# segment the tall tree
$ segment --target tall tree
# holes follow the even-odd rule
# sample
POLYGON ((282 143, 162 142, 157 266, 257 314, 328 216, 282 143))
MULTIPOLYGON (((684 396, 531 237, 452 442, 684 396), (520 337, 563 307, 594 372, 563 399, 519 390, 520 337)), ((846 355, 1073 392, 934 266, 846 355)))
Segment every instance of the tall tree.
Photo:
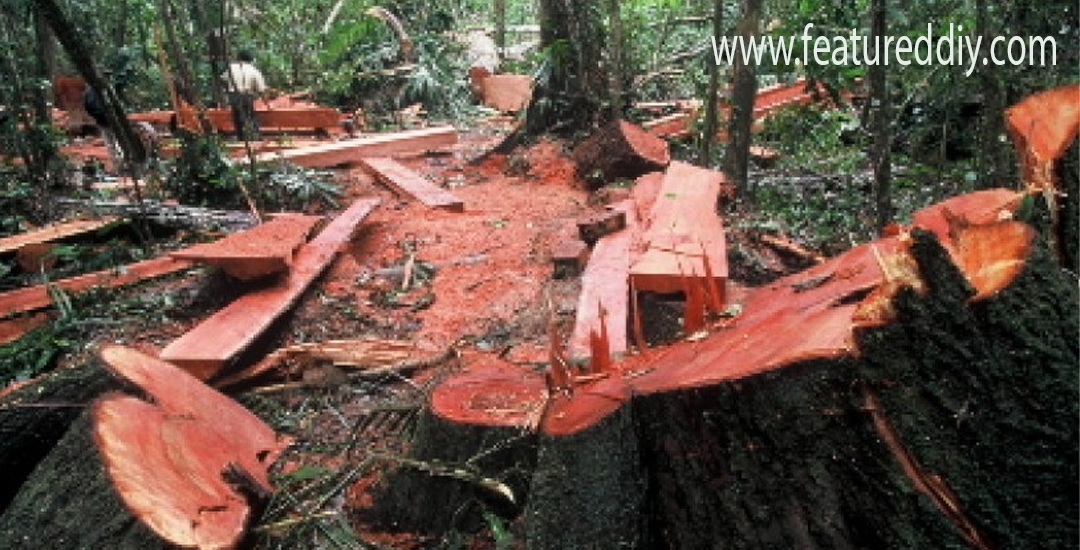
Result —
MULTIPOLYGON (((708 166, 710 160, 713 143, 716 139, 719 121, 719 80, 720 67, 713 56, 706 55, 709 77, 705 103, 705 115, 699 153, 699 165, 708 166)), ((723 0, 714 0, 712 26, 713 37, 719 38, 723 32, 723 0)))
MULTIPOLYGON (((875 62, 868 66, 869 91, 869 123, 872 140, 870 151, 870 158, 873 174, 872 194, 873 198, 875 229, 879 230, 892 221, 891 180, 891 144, 892 140, 890 123, 891 111, 891 103, 887 79, 887 68, 884 57, 887 52, 883 49, 878 49, 875 62)), ((871 0, 871 31, 869 39, 876 49, 883 42, 886 30, 887 8, 886 0, 871 0)))
MULTIPOLYGON (((736 56, 733 69, 733 82, 732 105, 729 123, 728 140, 724 161, 724 172, 733 182, 737 197, 744 199, 749 198, 748 170, 749 166, 749 151, 753 118, 753 106, 757 91, 756 68, 753 63, 745 63, 741 56, 736 56)), ((754 39, 759 34, 762 15, 762 0, 741 0, 741 12, 736 34, 742 38, 744 44, 754 39)))
POLYGON ((625 71, 623 26, 620 5, 621 0, 606 0, 607 4, 610 35, 610 78, 611 110, 613 118, 622 118, 625 109, 626 91, 625 85, 626 79, 625 71))
POLYGON ((503 61, 505 55, 506 41, 506 0, 493 0, 494 24, 495 29, 494 36, 497 52, 500 63, 503 61))

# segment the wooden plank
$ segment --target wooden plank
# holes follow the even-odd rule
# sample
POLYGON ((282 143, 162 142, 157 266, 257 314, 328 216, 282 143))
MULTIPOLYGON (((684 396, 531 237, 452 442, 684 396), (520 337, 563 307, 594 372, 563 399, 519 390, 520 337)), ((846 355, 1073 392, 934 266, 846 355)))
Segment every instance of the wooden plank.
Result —
POLYGON ((726 244, 722 223, 715 210, 718 197, 724 182, 722 174, 680 162, 673 162, 665 174, 659 194, 653 207, 643 238, 647 248, 631 268, 630 277, 636 290, 669 293, 683 292, 687 277, 705 279, 704 251, 708 257, 710 269, 722 298, 724 284, 727 278, 726 244))
POLYGON ((54 241, 99 230, 117 222, 117 218, 107 217, 102 219, 90 220, 77 220, 51 225, 27 232, 0 239, 0 254, 15 252, 25 245, 42 243, 54 241))
POLYGON ((161 353, 161 358, 183 368, 200 379, 209 379, 241 353, 278 318, 292 307, 316 278, 332 263, 342 245, 349 241, 357 226, 379 203, 379 199, 363 198, 357 200, 333 221, 314 239, 298 250, 288 275, 279 284, 245 295, 231 303, 167 346, 161 353))
MULTIPOLYGON (((169 274, 191 267, 190 262, 164 256, 131 264, 115 269, 109 269, 57 281, 52 284, 70 294, 84 291, 94 287, 117 287, 169 274)), ((46 285, 42 284, 0 294, 0 318, 17 313, 31 311, 48 307, 52 303, 46 285)))
MULTIPOLYGON (((299 130, 326 130, 338 128, 341 118, 341 113, 332 108, 320 107, 307 107, 305 108, 285 108, 259 109, 255 111, 255 116, 259 123, 260 130, 264 132, 299 130)), ((231 109, 206 109, 206 115, 212 127, 219 132, 235 132, 231 109)), ((194 111, 187 109, 182 109, 177 123, 184 128, 195 128, 197 123, 194 111)))
POLYGON ((377 177, 377 179, 393 189, 397 193, 411 197, 430 207, 460 212, 464 211, 463 201, 450 192, 433 184, 425 178, 390 158, 384 157, 371 157, 360 160, 362 164, 377 177))
POLYGON ((457 141, 457 132, 452 126, 441 126, 391 133, 373 135, 331 143, 291 149, 278 152, 259 154, 256 159, 260 162, 270 162, 283 159, 305 167, 327 167, 356 162, 368 157, 382 157, 425 152, 454 145, 457 141))
POLYGON ((286 271, 291 263, 295 252, 304 242, 321 217, 296 214, 279 215, 264 223, 247 230, 231 234, 215 242, 199 244, 171 253, 172 257, 221 267, 230 276, 246 281, 286 271))
POLYGON ((529 75, 509 74, 494 74, 481 79, 479 83, 484 105, 503 112, 516 112, 526 108, 532 96, 532 79, 529 75))
POLYGON ((46 313, 38 313, 30 315, 16 317, 9 319, 0 320, 0 346, 6 345, 17 340, 27 333, 43 325, 50 320, 50 316, 46 313))
POLYGON ((576 360, 591 357, 590 333, 600 334, 601 316, 605 325, 611 354, 617 356, 627 352, 627 323, 629 312, 629 273, 631 262, 631 247, 637 226, 634 213, 636 208, 633 200, 627 199, 613 206, 624 214, 627 226, 624 230, 604 236, 596 243, 582 277, 582 288, 578 303, 576 323, 568 345, 569 356, 576 360))

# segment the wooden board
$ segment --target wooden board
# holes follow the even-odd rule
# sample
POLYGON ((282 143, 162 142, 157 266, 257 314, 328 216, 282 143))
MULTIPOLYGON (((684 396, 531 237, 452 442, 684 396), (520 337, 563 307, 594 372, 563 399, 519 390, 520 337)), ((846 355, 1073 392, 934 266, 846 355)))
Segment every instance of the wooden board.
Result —
POLYGON ((117 218, 107 217, 102 219, 90 220, 77 220, 51 225, 27 232, 0 239, 0 254, 15 252, 25 245, 49 242, 91 232, 97 231, 117 222, 117 218))
POLYGON ((643 238, 647 248, 631 268, 630 275, 634 288, 640 291, 673 293, 685 291, 685 278, 706 278, 703 250, 707 255, 711 272, 722 298, 724 283, 727 277, 726 243, 722 223, 715 210, 718 196, 725 180, 722 174, 680 162, 673 162, 665 174, 660 191, 649 217, 643 238))
POLYGON ((409 196, 430 207, 444 209, 457 212, 464 212, 464 206, 463 201, 450 192, 435 185, 420 175, 388 157, 369 157, 361 160, 361 164, 376 176, 376 178, 399 194, 409 196))
POLYGON ((358 225, 379 203, 379 199, 363 198, 357 200, 324 229, 315 239, 300 248, 295 257, 289 275, 279 284, 243 296, 205 320, 193 329, 167 346, 161 353, 161 358, 183 368, 200 379, 209 379, 243 351, 279 317, 291 308, 315 279, 331 264, 341 246, 349 240, 358 225))
MULTIPOLYGON (((320 107, 308 107, 306 108, 291 108, 257 109, 255 115, 262 132, 274 132, 306 130, 329 130, 338 128, 341 118, 341 113, 332 108, 320 107)), ((206 114, 211 126, 218 132, 235 132, 231 109, 207 109, 206 114)), ((197 123, 194 110, 182 109, 178 118, 178 125, 187 128, 197 128, 197 123)))
MULTIPOLYGON (((117 287, 176 272, 191 267, 190 262, 164 256, 113 269, 104 270, 57 281, 52 284, 68 293, 75 293, 87 290, 93 287, 117 287)), ((0 294, 0 319, 16 313, 31 311, 48 307, 52 304, 46 285, 42 284, 0 294)))
POLYGON ((480 80, 479 85, 483 104, 487 106, 503 112, 516 112, 526 108, 532 96, 532 79, 529 75, 509 74, 497 74, 488 76, 480 80))
POLYGON ((606 328, 610 352, 614 356, 623 355, 627 350, 627 326, 629 311, 629 272, 634 234, 637 229, 634 201, 627 199, 612 207, 625 214, 626 229, 602 237, 595 245, 582 277, 582 288, 577 308, 577 316, 574 329, 569 342, 568 353, 572 359, 583 359, 590 357, 590 333, 601 334, 601 315, 606 328))
POLYGON ((306 241, 308 236, 321 217, 296 214, 284 214, 274 218, 253 228, 229 235, 215 242, 199 244, 171 253, 172 257, 221 267, 230 276, 246 281, 285 271, 292 262, 295 251, 306 241))
POLYGON ((441 126, 384 134, 379 134, 327 144, 296 148, 278 152, 266 153, 257 156, 258 162, 270 162, 281 159, 306 167, 327 167, 356 162, 368 157, 380 157, 420 153, 454 145, 457 141, 457 132, 452 126, 441 126))

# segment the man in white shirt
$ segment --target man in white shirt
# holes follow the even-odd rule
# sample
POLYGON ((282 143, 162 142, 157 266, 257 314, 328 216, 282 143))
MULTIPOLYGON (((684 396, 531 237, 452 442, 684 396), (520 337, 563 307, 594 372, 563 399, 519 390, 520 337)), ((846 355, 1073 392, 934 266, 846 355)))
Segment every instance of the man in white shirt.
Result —
POLYGON ((250 51, 240 50, 237 54, 237 60, 229 64, 229 68, 222 76, 226 83, 233 120, 238 139, 244 139, 245 135, 252 139, 259 139, 259 129, 258 122, 255 116, 254 103, 256 95, 264 95, 268 89, 262 74, 252 63, 253 57, 250 51))

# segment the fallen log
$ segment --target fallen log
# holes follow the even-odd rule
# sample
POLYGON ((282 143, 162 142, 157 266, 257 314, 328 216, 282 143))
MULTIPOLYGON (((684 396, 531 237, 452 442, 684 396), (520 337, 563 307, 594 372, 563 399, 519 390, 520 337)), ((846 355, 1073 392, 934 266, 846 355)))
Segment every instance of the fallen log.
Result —
POLYGON ((420 153, 452 146, 457 142, 457 131, 451 126, 439 126, 391 133, 372 135, 328 144, 316 145, 260 154, 256 157, 258 162, 265 163, 281 160, 292 162, 301 166, 313 168, 327 167, 357 162, 369 157, 382 157, 420 153))
MULTIPOLYGON (((1029 225, 1007 219, 972 225, 961 208, 952 208, 953 221, 940 235, 921 229, 865 244, 808 270, 751 291, 742 302, 742 312, 708 336, 629 358, 606 371, 548 385, 548 398, 537 387, 545 382, 539 373, 470 370, 437 386, 430 405, 448 454, 427 454, 427 460, 462 460, 454 433, 484 434, 511 424, 534 435, 537 454, 522 518, 529 550, 565 548, 979 548, 1064 549, 1076 547, 1080 513, 1076 459, 1080 434, 1075 419, 1080 410, 1075 280, 1057 268, 1029 225), (507 416, 504 411, 544 410, 539 423, 525 415, 507 416)), ((440 508, 425 508, 427 517, 438 516, 440 508)), ((414 501, 440 503, 415 493, 414 501)), ((417 448, 432 449, 418 438, 417 448)))
POLYGON ((595 188, 619 179, 632 179, 649 172, 662 169, 670 163, 670 155, 668 145, 663 139, 649 133, 637 126, 622 120, 615 120, 600 129, 574 149, 572 157, 576 165, 577 174, 595 188))
POLYGON ((305 241, 316 224, 321 221, 321 217, 295 214, 280 215, 251 229, 231 234, 214 242, 195 245, 170 253, 171 257, 181 260, 207 264, 219 267, 227 274, 244 282, 286 271, 292 263, 294 253, 305 241))
POLYGON ((93 201, 74 199, 58 199, 58 204, 74 211, 149 220, 167 227, 204 231, 226 231, 233 232, 255 226, 257 221, 250 212, 214 210, 205 208, 149 201, 138 203, 127 201, 93 201))
POLYGON ((507 74, 494 74, 481 77, 477 83, 481 101, 484 105, 502 112, 514 113, 524 109, 532 98, 532 79, 529 75, 507 74))
POLYGON ((384 157, 370 157, 360 160, 361 164, 374 174, 378 180, 382 182, 399 194, 411 197, 432 208, 440 208, 456 212, 464 212, 464 202, 447 190, 433 184, 418 174, 390 158, 384 157))
POLYGON ((379 203, 379 199, 361 198, 336 218, 314 239, 300 248, 295 257, 288 275, 278 284, 243 296, 205 320, 193 329, 168 345, 161 351, 161 358, 183 368, 198 378, 205 380, 213 376, 245 350, 278 318, 295 304, 314 280, 332 263, 342 245, 349 241, 358 225, 379 203))

